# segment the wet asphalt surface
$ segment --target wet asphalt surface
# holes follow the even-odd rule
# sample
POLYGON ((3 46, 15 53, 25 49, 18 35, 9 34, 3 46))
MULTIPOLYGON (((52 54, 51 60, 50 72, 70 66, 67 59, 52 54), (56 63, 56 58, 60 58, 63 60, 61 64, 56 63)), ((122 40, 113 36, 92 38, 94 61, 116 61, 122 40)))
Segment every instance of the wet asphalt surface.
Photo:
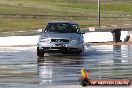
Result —
POLYGON ((83 66, 89 73, 89 78, 92 79, 128 79, 132 80, 132 46, 130 45, 121 45, 123 46, 117 45, 102 45, 100 46, 85 46, 85 50, 82 54, 78 56, 72 55, 50 54, 45 54, 45 57, 37 57, 36 54, 36 47, 1 47, 0 50, 0 88, 38 88, 42 87, 43 88, 50 85, 79 85, 79 81, 78 80, 80 76, 81 78, 81 73, 80 71, 83 66))

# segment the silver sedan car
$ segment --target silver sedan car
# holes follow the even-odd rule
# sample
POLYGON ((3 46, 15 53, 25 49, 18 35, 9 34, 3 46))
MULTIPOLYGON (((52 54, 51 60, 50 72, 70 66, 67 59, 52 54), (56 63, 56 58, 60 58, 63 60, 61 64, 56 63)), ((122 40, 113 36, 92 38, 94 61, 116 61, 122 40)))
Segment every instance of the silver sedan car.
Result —
POLYGON ((78 24, 74 22, 60 21, 52 21, 54 22, 49 22, 47 26, 43 31, 41 37, 40 35, 39 40, 37 46, 37 56, 42 57, 43 57, 45 52, 52 53, 62 53, 66 54, 64 53, 73 54, 79 54, 84 50, 84 46, 83 44, 84 40, 83 35, 85 33, 81 33, 80 29, 78 24))

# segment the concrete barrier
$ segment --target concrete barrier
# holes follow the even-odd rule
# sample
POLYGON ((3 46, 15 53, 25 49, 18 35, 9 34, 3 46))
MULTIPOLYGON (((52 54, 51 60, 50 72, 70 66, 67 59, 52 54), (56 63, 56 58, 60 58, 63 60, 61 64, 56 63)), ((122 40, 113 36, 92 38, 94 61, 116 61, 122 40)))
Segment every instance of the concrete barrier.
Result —
MULTIPOLYGON (((87 32, 89 33, 85 33, 84 36, 84 42, 106 42, 113 41, 113 37, 111 32, 87 32)), ((128 31, 121 31, 121 36, 120 38, 123 42, 128 34, 128 31)))
POLYGON ((22 46, 26 45, 24 46, 32 45, 36 45, 39 37, 38 35, 36 36, 10 36, 4 37, 0 37, 0 46, 15 46, 24 45, 22 46))

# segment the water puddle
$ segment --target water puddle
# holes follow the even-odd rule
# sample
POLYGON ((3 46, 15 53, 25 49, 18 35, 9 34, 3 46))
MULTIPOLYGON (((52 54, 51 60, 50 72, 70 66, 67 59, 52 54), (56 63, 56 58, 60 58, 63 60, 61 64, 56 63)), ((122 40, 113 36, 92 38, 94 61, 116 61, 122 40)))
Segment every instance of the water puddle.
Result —
POLYGON ((10 87, 26 85, 28 88, 32 88, 32 84, 36 84, 34 85, 37 86, 44 85, 42 86, 51 85, 64 85, 79 84, 78 80, 81 75, 80 71, 83 66, 89 73, 89 78, 92 79, 132 79, 132 46, 124 45, 120 46, 114 45, 102 45, 100 46, 85 46, 85 50, 80 56, 72 55, 64 55, 58 54, 60 55, 52 54, 54 55, 48 54, 47 56, 38 58, 36 55, 36 47, 12 47, 8 48, 4 47, 5 48, 0 48, 0 84, 1 82, 0 87, 9 85, 10 87), (28 86, 31 85, 30 87, 28 86))

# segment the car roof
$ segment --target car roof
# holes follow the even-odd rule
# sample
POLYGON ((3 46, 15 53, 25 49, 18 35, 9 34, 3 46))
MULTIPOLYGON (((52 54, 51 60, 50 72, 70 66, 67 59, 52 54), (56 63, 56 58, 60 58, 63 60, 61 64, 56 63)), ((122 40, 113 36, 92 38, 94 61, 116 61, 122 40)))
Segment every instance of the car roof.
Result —
POLYGON ((67 21, 50 21, 52 22, 48 22, 48 24, 56 24, 63 23, 72 24, 76 24, 78 23, 67 21))

